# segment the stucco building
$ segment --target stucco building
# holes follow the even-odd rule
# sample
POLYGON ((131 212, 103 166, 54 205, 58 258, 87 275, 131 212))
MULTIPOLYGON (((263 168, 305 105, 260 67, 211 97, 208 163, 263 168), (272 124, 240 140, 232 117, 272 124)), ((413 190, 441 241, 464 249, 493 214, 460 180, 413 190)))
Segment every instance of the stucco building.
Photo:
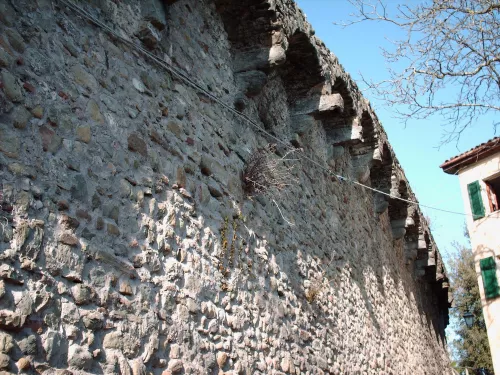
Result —
POLYGON ((499 207, 500 199, 500 137, 496 137, 468 151, 448 160, 440 166, 448 174, 458 174, 467 218, 467 225, 473 249, 484 316, 486 324, 495 373, 500 373, 500 290, 498 282, 499 275, 498 266, 500 255, 500 246, 499 225, 500 211, 499 207))

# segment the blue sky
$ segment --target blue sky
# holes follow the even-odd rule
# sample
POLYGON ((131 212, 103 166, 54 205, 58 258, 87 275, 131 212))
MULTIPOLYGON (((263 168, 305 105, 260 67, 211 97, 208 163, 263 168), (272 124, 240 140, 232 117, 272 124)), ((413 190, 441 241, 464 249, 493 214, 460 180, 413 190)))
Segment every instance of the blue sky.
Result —
MULTIPOLYGON (((370 100, 389 137, 390 142, 410 182, 411 187, 421 204, 438 207, 448 210, 463 212, 464 208, 459 187, 458 177, 445 174, 438 166, 444 161, 493 137, 494 133, 490 120, 467 129, 462 135, 458 143, 441 145, 444 121, 440 117, 410 121, 406 127, 381 103, 365 92, 365 97, 370 100)), ((315 30, 316 34, 337 57, 344 68, 362 88, 359 72, 367 78, 377 81, 387 78, 386 63, 380 52, 380 46, 391 47, 386 38, 397 39, 402 33, 395 27, 381 23, 365 22, 345 28, 332 24, 348 19, 354 9, 347 0, 296 0, 315 30)), ((465 217, 422 208, 423 213, 431 218, 432 233, 442 254, 453 251, 451 243, 457 240, 464 243, 463 232, 465 217)), ((391 5, 398 3, 390 0, 391 5)))

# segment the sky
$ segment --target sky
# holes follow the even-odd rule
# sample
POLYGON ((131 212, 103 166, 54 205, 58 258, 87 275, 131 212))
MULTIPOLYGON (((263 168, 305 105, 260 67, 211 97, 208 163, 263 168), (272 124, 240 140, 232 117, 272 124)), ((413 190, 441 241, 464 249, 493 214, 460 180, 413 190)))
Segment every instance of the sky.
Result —
MULTIPOLYGON (((464 207, 459 186, 458 177, 445 174, 439 167, 444 161, 476 146, 494 137, 494 132, 490 121, 470 127, 463 133, 458 142, 442 145, 443 128, 444 120, 438 117, 410 121, 405 127, 384 104, 378 101, 368 93, 363 94, 370 102, 388 135, 389 140, 417 198, 421 204, 464 213, 464 207)), ((344 68, 358 84, 362 90, 361 73, 364 77, 378 81, 387 78, 387 64, 381 53, 380 47, 390 47, 387 37, 393 40, 403 35, 397 27, 381 23, 364 22, 345 28, 334 25, 334 22, 348 21, 355 8, 346 0, 297 0, 299 7, 304 11, 316 34, 337 57, 344 68)), ((462 234, 466 217, 422 208, 423 213, 430 218, 432 232, 439 249, 444 256, 453 251, 452 242, 457 241, 468 244, 462 234)), ((389 9, 398 1, 389 0, 389 9)))

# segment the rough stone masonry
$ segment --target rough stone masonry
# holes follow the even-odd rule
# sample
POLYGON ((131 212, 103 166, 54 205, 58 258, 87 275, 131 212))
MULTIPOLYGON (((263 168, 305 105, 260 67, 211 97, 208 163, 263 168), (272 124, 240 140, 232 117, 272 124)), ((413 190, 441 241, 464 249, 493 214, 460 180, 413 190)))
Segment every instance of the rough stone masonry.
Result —
MULTIPOLYGON (((253 151, 275 142, 246 121, 121 40, 59 0, 1 0, 0 5, 0 369, 3 373, 91 374, 429 374, 445 374, 449 369, 444 330, 448 322, 448 278, 426 221, 417 207, 334 178, 311 161, 296 161, 292 187, 275 197, 245 195, 241 174, 253 151)), ((347 73, 319 39, 293 0, 85 0, 76 4, 117 33, 157 56, 258 125, 343 176, 406 199, 415 199, 378 119, 347 73)))

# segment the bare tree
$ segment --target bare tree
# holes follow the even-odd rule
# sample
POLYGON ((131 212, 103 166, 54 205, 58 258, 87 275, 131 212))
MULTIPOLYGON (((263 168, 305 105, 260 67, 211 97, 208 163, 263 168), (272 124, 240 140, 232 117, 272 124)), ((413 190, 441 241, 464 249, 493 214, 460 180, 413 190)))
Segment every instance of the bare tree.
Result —
MULTIPOLYGON (((411 119, 424 119, 432 115, 438 114, 444 117, 446 124, 444 141, 458 140, 464 129, 485 115, 493 113, 497 117, 500 111, 500 0, 427 0, 413 5, 401 4, 395 7, 396 14, 390 16, 384 0, 349 0, 356 9, 355 13, 351 14, 352 19, 339 25, 345 26, 367 21, 385 22, 395 25, 405 31, 405 37, 399 40, 391 41, 392 49, 383 49, 383 54, 389 66, 389 78, 378 83, 361 77, 369 90, 392 107, 397 104, 396 115, 405 122, 411 119)), ((492 125, 495 130, 500 121, 495 120, 492 125)))

